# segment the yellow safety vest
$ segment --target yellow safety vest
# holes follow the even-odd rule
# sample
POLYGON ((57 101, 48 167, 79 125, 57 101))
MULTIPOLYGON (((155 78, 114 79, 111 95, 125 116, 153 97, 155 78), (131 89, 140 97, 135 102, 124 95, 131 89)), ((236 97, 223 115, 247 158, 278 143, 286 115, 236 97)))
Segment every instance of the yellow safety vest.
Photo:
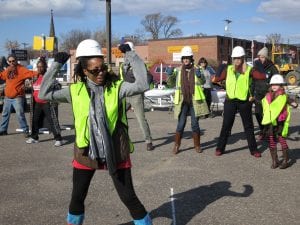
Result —
POLYGON ((290 120, 290 108, 287 104, 286 106, 287 100, 287 95, 283 94, 285 95, 281 95, 277 96, 270 104, 267 100, 266 97, 262 99, 263 114, 262 125, 273 124, 271 125, 276 126, 277 124, 277 119, 280 114, 284 108, 285 107, 287 107, 287 117, 284 123, 284 125, 283 130, 281 135, 284 137, 286 137, 288 133, 288 129, 290 120))
POLYGON ((226 85, 226 93, 229 99, 238 99, 244 101, 247 99, 249 91, 249 86, 250 88, 251 82, 250 75, 251 67, 247 66, 246 72, 243 74, 236 74, 234 70, 234 66, 230 64, 227 68, 226 85))
MULTIPOLYGON (((85 83, 81 82, 77 82, 70 85, 70 90, 72 102, 73 114, 74 114, 76 138, 76 144, 79 148, 83 148, 88 146, 90 141, 89 124, 89 115, 90 99, 85 83)), ((115 129, 117 122, 119 118, 119 109, 118 111, 119 103, 119 89, 121 85, 122 81, 118 81, 109 89, 105 87, 104 96, 104 101, 106 113, 106 117, 110 134, 112 135, 115 129)), ((127 126, 127 121, 125 103, 124 105, 125 100, 122 100, 122 113, 121 122, 127 126)), ((130 140, 131 153, 133 150, 133 145, 130 140)))
MULTIPOLYGON (((205 96, 201 84, 202 86, 201 80, 195 75, 194 93, 193 98, 194 96, 194 100, 205 100, 205 96)), ((179 104, 181 95, 181 69, 179 69, 178 72, 176 79, 176 86, 174 100, 174 104, 179 104)))

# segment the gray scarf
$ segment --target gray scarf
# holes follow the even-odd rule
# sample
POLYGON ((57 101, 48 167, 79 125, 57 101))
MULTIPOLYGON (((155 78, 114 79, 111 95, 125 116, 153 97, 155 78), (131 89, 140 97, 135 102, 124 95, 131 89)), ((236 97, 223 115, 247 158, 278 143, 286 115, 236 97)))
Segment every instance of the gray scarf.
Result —
POLYGON ((101 163, 106 163, 110 174, 115 173, 116 169, 117 162, 112 140, 109 130, 107 122, 104 101, 104 86, 97 85, 93 82, 87 78, 87 84, 90 91, 90 108, 89 112, 90 128, 89 127, 90 134, 89 157, 94 160, 95 159, 100 160, 101 163))

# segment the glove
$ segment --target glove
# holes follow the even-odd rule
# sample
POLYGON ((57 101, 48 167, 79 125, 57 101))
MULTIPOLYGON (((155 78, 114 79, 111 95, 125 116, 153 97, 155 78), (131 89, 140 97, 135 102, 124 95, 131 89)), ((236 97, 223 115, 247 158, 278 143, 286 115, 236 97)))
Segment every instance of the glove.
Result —
POLYGON ((258 70, 259 72, 264 73, 265 73, 265 70, 263 64, 262 65, 261 61, 257 60, 255 61, 254 62, 254 68, 258 70))
POLYGON ((171 76, 173 73, 174 69, 171 67, 167 67, 166 72, 168 76, 171 76))
POLYGON ((54 61, 62 64, 62 65, 66 63, 70 56, 68 53, 64 52, 60 52, 56 53, 54 57, 54 61))
POLYGON ((125 52, 131 51, 131 49, 129 45, 127 44, 122 44, 119 46, 119 50, 123 53, 127 53, 125 52))

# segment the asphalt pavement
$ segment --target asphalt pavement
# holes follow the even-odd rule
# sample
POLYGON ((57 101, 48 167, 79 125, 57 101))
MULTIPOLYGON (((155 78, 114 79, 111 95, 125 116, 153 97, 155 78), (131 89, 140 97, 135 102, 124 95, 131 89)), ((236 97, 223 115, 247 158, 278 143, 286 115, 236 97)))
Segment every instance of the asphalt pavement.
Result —
MULTIPOLYGON (((132 172, 136 193, 152 216, 154 225, 295 225, 300 223, 300 167, 299 163, 300 153, 300 109, 293 109, 290 127, 290 135, 287 141, 290 148, 290 167, 284 170, 270 168, 271 158, 265 142, 259 142, 259 148, 262 152, 262 158, 255 158, 250 155, 241 123, 241 119, 238 114, 224 155, 218 157, 214 155, 217 139, 221 128, 222 118, 220 114, 213 118, 203 119, 199 121, 202 132, 201 139, 202 153, 195 153, 191 136, 190 120, 187 121, 186 127, 179 154, 172 156, 173 138, 177 122, 173 117, 173 113, 166 110, 147 111, 146 115, 151 129, 155 147, 153 151, 147 151, 140 128, 133 112, 128 112, 131 138, 135 145, 135 151, 131 156, 133 164, 132 172)), ((16 131, 18 127, 16 116, 12 114, 7 136, 0 136, 0 193, 0 225, 59 225, 66 224, 66 217, 72 189, 72 167, 71 163, 74 138, 74 129, 62 131, 62 135, 69 142, 61 147, 55 147, 52 134, 41 134, 39 144, 26 144, 24 136, 16 131)), ((130 215, 119 199, 107 171, 97 171, 92 181, 86 201, 86 216, 85 225, 132 225, 130 215)), ((73 128, 73 120, 70 105, 62 103, 59 107, 59 119, 61 124, 73 128)), ((255 119, 255 130, 258 131, 255 119)))

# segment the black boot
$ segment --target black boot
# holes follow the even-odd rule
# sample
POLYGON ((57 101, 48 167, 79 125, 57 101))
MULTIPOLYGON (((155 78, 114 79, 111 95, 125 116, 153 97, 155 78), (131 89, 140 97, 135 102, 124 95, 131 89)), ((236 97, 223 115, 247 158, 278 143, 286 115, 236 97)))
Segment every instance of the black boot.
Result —
POLYGON ((289 160, 288 153, 288 149, 284 149, 282 150, 283 156, 283 161, 280 166, 280 169, 285 169, 289 166, 288 162, 289 160))

